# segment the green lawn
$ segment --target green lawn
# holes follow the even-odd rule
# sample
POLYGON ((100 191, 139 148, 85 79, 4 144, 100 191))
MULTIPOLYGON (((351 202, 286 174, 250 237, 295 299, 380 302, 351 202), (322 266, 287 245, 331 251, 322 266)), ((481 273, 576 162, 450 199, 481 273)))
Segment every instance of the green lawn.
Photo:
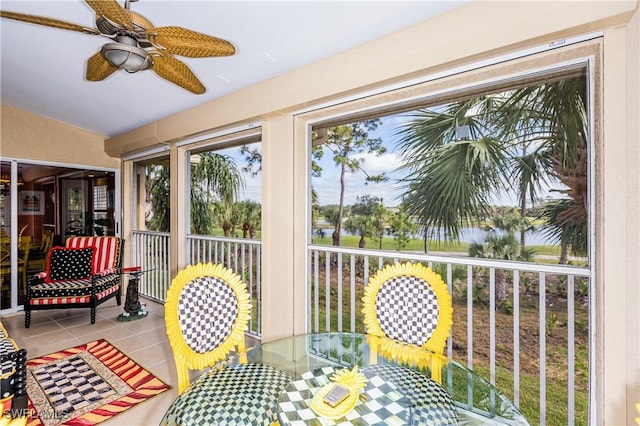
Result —
MULTIPOLYGON (((470 244, 466 243, 452 243, 441 241, 433 241, 429 241, 428 252, 444 252, 467 253, 469 248, 470 244)), ((560 248, 557 246, 548 246, 530 246, 538 255, 560 256, 560 248)), ((406 252, 417 252, 424 253, 424 242, 420 239, 411 239, 408 244, 399 251, 406 252)), ((357 248, 359 243, 360 237, 356 236, 344 236, 340 239, 343 247, 357 248)), ((392 237, 382 237, 382 250, 393 251, 398 251, 397 243, 392 237)), ((329 236, 324 238, 312 237, 312 243, 320 245, 332 245, 332 238, 329 236)), ((366 239, 366 249, 380 249, 380 242, 372 239, 366 239)))
MULTIPOLYGON (((469 244, 463 243, 455 244, 436 241, 430 241, 428 251, 446 251, 467 252, 469 244)), ((400 251, 416 251, 423 252, 424 244, 422 240, 418 239, 413 239, 400 251)), ((343 247, 358 247, 360 237, 356 236, 344 236, 340 239, 343 247)), ((398 251, 397 242, 392 238, 388 237, 382 237, 382 250, 398 251)), ((331 245, 332 241, 331 236, 322 238, 316 237, 312 237, 312 243, 320 245, 331 245)), ((378 241, 371 239, 366 239, 366 249, 380 249, 380 245, 378 241)))
MULTIPOLYGON (((428 244, 428 253, 441 252, 468 253, 470 243, 454 243, 443 241, 430 240, 428 244)), ((387 251, 398 251, 397 242, 392 237, 383 237, 381 247, 379 241, 369 238, 366 241, 366 249, 381 249, 387 251)), ((541 246, 538 245, 534 246, 527 246, 533 249, 537 255, 560 256, 560 247, 555 245, 547 245, 541 246)), ((406 246, 401 249, 402 252, 417 252, 424 253, 424 242, 420 239, 411 239, 406 246)), ((343 236, 341 240, 342 246, 352 248, 358 248, 360 237, 356 236, 343 236)), ((311 239, 313 244, 324 245, 332 245, 331 230, 326 231, 327 236, 323 238, 315 236, 311 239)), ((221 237, 225 235, 220 227, 213 230, 212 235, 221 237)), ((235 237, 242 238, 242 231, 237 229, 235 237)), ((257 239, 261 238, 261 231, 257 231, 257 239)))
MULTIPOLYGON (((569 424, 568 418, 568 394, 567 383, 561 380, 546 379, 546 424, 552 424, 556 425, 569 424)), ((520 410, 531 425, 540 425, 540 382, 539 377, 525 374, 520 374, 520 410)), ((588 391, 575 387, 575 425, 586 425, 588 417, 588 391)), ((509 400, 513 401, 513 373, 497 365, 496 370, 496 386, 509 400)), ((473 369, 488 381, 490 376, 489 367, 477 365, 473 369)))

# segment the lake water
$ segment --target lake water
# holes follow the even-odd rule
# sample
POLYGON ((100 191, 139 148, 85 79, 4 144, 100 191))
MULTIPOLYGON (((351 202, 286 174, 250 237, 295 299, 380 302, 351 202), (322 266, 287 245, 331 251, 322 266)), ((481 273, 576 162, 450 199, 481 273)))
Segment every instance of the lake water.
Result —
MULTIPOLYGON (((475 227, 463 228, 459 241, 465 243, 480 243, 484 242, 487 232, 481 228, 475 227)), ((557 245, 557 243, 535 231, 526 233, 526 246, 539 245, 557 245)), ((333 230, 325 227, 325 236, 329 237, 333 230)), ((347 236, 352 235, 343 229, 342 235, 347 236)), ((422 237, 418 235, 413 237, 417 239, 422 239, 422 237)), ((516 238, 519 242, 519 233, 517 233, 516 238)), ((314 229, 314 236, 317 235, 314 229)), ((388 238, 388 235, 384 236, 388 238)))
MULTIPOLYGON (((460 241, 467 243, 483 243, 487 233, 488 232, 480 228, 464 228, 461 234, 460 241)), ((525 239, 526 245, 555 245, 557 243, 536 231, 532 232, 530 231, 525 234, 525 239)), ((516 235, 516 238, 519 242, 519 231, 516 235)))

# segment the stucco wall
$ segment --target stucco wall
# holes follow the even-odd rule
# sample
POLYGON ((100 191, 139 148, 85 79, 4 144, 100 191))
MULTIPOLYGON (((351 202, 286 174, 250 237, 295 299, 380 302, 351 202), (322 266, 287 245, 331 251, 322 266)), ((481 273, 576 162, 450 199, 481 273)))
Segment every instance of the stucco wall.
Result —
POLYGON ((3 103, 1 107, 0 126, 0 156, 7 158, 27 159, 50 162, 75 164, 116 169, 120 167, 120 159, 109 156, 104 152, 104 144, 105 136, 93 133, 77 127, 25 111, 3 103))

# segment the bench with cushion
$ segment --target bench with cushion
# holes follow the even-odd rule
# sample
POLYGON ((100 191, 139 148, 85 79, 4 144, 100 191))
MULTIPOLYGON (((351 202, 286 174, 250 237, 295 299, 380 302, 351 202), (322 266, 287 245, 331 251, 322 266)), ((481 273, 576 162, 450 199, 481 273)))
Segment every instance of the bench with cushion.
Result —
POLYGON ((32 310, 53 309, 84 307, 91 308, 91 324, 95 324, 95 317, 96 307, 115 296, 118 305, 121 305, 121 274, 124 240, 118 237, 100 236, 92 237, 72 237, 68 238, 64 247, 53 247, 48 254, 47 270, 36 274, 29 279, 24 309, 25 313, 25 327, 29 329, 32 310))
POLYGON ((5 416, 16 417, 23 415, 27 407, 27 400, 26 349, 19 349, 15 342, 8 335, 6 330, 0 322, 0 403, 2 418, 8 418, 5 416))

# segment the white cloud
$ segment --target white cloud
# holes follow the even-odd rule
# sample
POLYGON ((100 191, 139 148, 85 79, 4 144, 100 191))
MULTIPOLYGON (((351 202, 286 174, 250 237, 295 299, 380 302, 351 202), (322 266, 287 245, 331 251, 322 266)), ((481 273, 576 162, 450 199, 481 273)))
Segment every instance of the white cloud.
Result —
MULTIPOLYGON (((355 203, 358 196, 368 195, 382 198, 385 205, 390 206, 397 204, 398 191, 395 184, 400 175, 395 171, 402 163, 401 159, 395 152, 387 152, 379 156, 372 153, 364 153, 357 156, 357 158, 363 159, 362 169, 366 171, 366 174, 361 171, 345 173, 345 204, 349 205, 355 203), (384 173, 389 177, 389 181, 376 183, 366 181, 366 175, 379 175, 384 173)), ((322 169, 321 178, 312 178, 312 185, 318 195, 318 201, 320 205, 333 204, 339 204, 340 188, 340 169, 334 162, 332 156, 327 155, 319 162, 322 169)))
POLYGON ((362 167, 368 174, 375 174, 388 173, 392 172, 399 167, 403 163, 396 153, 388 152, 378 156, 372 153, 366 153, 359 155, 356 157, 364 160, 362 167))
MULTIPOLYGON (((358 196, 369 195, 373 197, 377 197, 382 198, 386 206, 393 206, 398 204, 397 197, 399 193, 394 180, 378 183, 366 182, 366 176, 360 171, 355 173, 348 173, 345 177, 345 204, 347 205, 355 203, 358 196)), ((339 204, 340 188, 339 174, 336 171, 331 173, 323 173, 322 177, 312 179, 312 185, 318 196, 318 201, 320 205, 335 204, 339 204)))

